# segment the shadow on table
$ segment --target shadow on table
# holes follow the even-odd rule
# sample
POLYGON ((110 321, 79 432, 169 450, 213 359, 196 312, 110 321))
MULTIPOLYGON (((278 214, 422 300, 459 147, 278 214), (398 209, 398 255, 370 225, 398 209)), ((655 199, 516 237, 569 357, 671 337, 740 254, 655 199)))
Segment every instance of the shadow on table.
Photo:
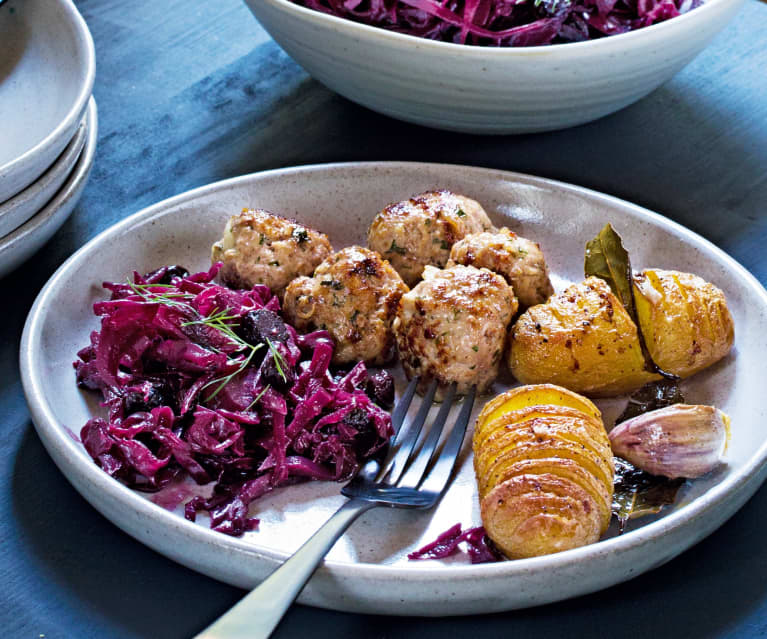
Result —
POLYGON ((747 218, 764 192, 763 171, 767 133, 761 125, 758 94, 738 82, 747 71, 761 72, 756 57, 739 60, 704 52, 687 70, 633 106, 589 124, 562 131, 516 136, 480 136, 439 131, 393 120, 343 99, 313 80, 270 40, 171 97, 162 110, 136 101, 128 110, 110 102, 111 96, 100 97, 104 118, 100 128, 99 155, 131 170, 109 171, 97 161, 83 200, 86 217, 68 222, 70 229, 78 224, 92 232, 160 199, 213 181, 266 169, 321 162, 372 160, 408 160, 467 164, 514 170, 573 182, 645 205, 706 234, 717 243, 733 243, 755 222, 747 218), (699 69, 707 69, 724 77, 723 86, 713 86, 699 69), (99 201, 90 201, 88 193, 99 190, 99 201), (716 226, 709 223, 712 216, 723 218, 716 226), (738 74, 730 73, 734 64, 741 66, 738 74), (111 118, 119 109, 121 118, 111 118))
POLYGON ((43 448, 32 427, 29 423, 17 452, 13 472, 13 513, 27 572, 33 573, 41 588, 50 589, 50 597, 34 597, 52 607, 50 614, 39 616, 56 618, 57 606, 65 605, 64 612, 71 614, 74 609, 82 626, 82 636, 100 636, 99 627, 124 627, 126 636, 147 637, 188 637, 202 629, 215 615, 231 606, 242 595, 241 591, 209 579, 166 559, 137 542, 111 524, 80 497, 55 466, 43 448))
MULTIPOLYGON (((278 101, 246 99, 248 88, 247 77, 236 63, 212 93, 226 91, 230 122, 215 129, 215 145, 208 141, 208 149, 228 149, 217 167, 223 177, 283 166, 333 161, 384 160, 428 161, 486 166, 523 172, 564 180, 606 192, 654 209, 707 236, 718 244, 735 244, 739 235, 753 231, 759 193, 763 195, 764 165, 767 134, 750 115, 758 106, 743 86, 728 87, 727 99, 695 74, 685 72, 638 103, 595 122, 561 131, 515 136, 480 136, 440 131, 396 121, 341 98, 299 72, 291 74, 278 101), (723 218, 712 230, 710 217, 723 218), (301 145, 294 144, 297 128, 301 136, 301 145)), ((727 62, 718 59, 705 62, 727 74, 727 62)), ((292 67, 290 61, 282 60, 282 74, 292 67)))
MULTIPOLYGON (((13 514, 28 571, 41 575, 53 599, 72 601, 67 608, 81 609, 84 620, 109 619, 109 627, 123 626, 127 636, 189 637, 238 599, 243 593, 181 567, 137 543, 104 519, 77 494, 51 462, 29 424, 18 449, 13 470, 13 514)), ((759 492, 727 525, 727 534, 716 533, 671 563, 634 580, 599 593, 538 608, 482 617, 482 633, 488 636, 549 636, 566 629, 568 638, 613 635, 624 637, 714 637, 767 605, 767 585, 761 568, 767 563, 767 547, 760 541, 767 524, 767 490, 759 492)), ((311 639, 355 637, 466 637, 477 627, 477 617, 425 619, 349 615, 296 606, 291 610, 275 637, 295 637, 312 627, 311 639)))

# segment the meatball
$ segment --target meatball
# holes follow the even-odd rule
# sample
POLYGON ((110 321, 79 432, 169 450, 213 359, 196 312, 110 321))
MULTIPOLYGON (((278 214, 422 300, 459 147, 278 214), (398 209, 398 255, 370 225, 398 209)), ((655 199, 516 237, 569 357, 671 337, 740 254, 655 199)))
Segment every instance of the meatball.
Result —
POLYGON ((407 200, 387 205, 374 219, 368 231, 368 245, 389 260, 408 286, 412 286, 420 279, 424 266, 431 265, 442 267, 447 263, 453 244, 469 234, 491 229, 492 225, 487 215, 479 203, 466 197, 445 190, 422 193, 407 200))
POLYGON ((284 313, 298 330, 323 329, 329 331, 336 344, 333 361, 337 364, 362 360, 377 365, 384 364, 393 358, 395 347, 392 325, 400 299, 409 290, 395 270, 378 253, 359 246, 351 246, 331 255, 318 266, 313 277, 300 277, 289 284, 285 292, 284 313))
POLYGON ((327 236, 298 223, 261 209, 244 209, 241 213, 230 218, 225 227, 223 238, 212 245, 212 262, 224 262, 219 276, 227 285, 239 288, 250 288, 258 284, 265 284, 280 298, 286 286, 297 276, 311 274, 316 266, 332 252, 327 236))
POLYGON ((466 393, 475 383, 480 393, 486 391, 497 377, 509 323, 518 306, 513 290, 500 275, 470 266, 457 265, 444 270, 429 266, 424 268, 423 281, 402 297, 394 328, 401 360, 408 377, 421 376, 419 391, 423 391, 434 377, 438 380, 441 388, 456 381, 458 393, 466 393))
POLYGON ((496 231, 478 233, 469 235, 455 243, 452 248, 447 266, 460 264, 486 268, 503 276, 512 286, 521 306, 528 307, 545 302, 554 292, 543 255, 538 244, 521 237, 504 227, 496 231))

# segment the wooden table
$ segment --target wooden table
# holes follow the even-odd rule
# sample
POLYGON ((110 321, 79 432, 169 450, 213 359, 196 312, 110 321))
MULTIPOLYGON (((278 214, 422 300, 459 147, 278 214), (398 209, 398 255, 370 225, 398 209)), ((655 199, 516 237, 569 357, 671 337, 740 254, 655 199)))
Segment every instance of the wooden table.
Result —
MULTIPOLYGON (((98 65, 95 93, 100 113, 99 145, 91 180, 73 216, 49 244, 13 274, 0 281, 0 298, 4 305, 0 366, 0 542, 3 576, 0 591, 0 625, 6 638, 189 637, 238 599, 242 592, 183 568, 143 547, 104 519, 78 495, 49 460, 32 427, 21 390, 17 360, 19 336, 35 295, 57 266, 88 239, 125 216, 166 197, 218 179, 274 167, 343 160, 419 160, 472 164, 527 172, 580 184, 642 204, 685 224, 721 246, 767 284, 767 71, 767 5, 752 0, 706 51, 672 81, 636 105, 601 121, 562 132, 514 137, 476 137, 429 130, 391 120, 343 100, 311 79, 269 39, 239 0, 182 0, 117 2, 81 0, 77 3, 95 37, 98 65)), ((671 563, 622 585, 571 601, 504 614, 438 620, 350 615, 297 606, 290 611, 275 637, 345 638, 558 637, 748 637, 767 634, 767 490, 763 489, 716 533, 671 563)))

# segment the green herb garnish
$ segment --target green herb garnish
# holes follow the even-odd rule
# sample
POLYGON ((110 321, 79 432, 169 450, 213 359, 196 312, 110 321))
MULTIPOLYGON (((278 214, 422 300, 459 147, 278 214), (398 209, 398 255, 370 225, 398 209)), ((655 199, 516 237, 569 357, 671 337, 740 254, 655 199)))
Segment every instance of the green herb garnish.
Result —
POLYGON ((608 222, 596 237, 586 244, 584 270, 586 277, 595 276, 605 281, 623 305, 636 326, 641 349, 645 363, 645 370, 651 373, 656 373, 669 380, 679 381, 679 377, 660 368, 653 360, 646 343, 638 318, 633 289, 633 275, 628 252, 623 246, 621 238, 608 222))
POLYGON ((390 247, 387 251, 387 253, 393 253, 391 252, 397 253, 403 255, 407 252, 405 248, 401 247, 396 244, 396 240, 392 240, 391 246, 390 247))
POLYGON ((240 364, 236 370, 232 373, 223 377, 212 380, 203 386, 201 390, 205 389, 214 384, 218 383, 218 385, 211 395, 205 398, 206 403, 211 400, 230 382, 246 369, 252 360, 256 352, 264 345, 259 344, 255 346, 250 346, 250 352, 240 364))
POLYGON ((172 285, 154 284, 136 284, 128 281, 128 285, 136 295, 140 296, 146 303, 155 303, 182 309, 188 313, 198 314, 196 310, 188 304, 180 300, 192 300, 195 296, 190 293, 184 293, 179 291, 173 292, 159 292, 152 289, 158 288, 176 288, 172 285))
POLYGON ((287 378, 284 370, 287 366, 287 365, 282 355, 269 338, 266 338, 266 342, 269 348, 271 353, 278 373, 284 382, 287 382, 287 378))
POLYGON ((309 237, 308 233, 306 229, 302 227, 296 227, 293 232, 292 236, 296 241, 297 243, 301 244, 305 242, 309 241, 309 237))
MULTIPOLYGON (((210 401, 233 379, 247 368, 258 350, 263 349, 263 344, 253 345, 242 339, 234 330, 238 325, 239 316, 231 314, 230 309, 216 309, 207 316, 202 316, 196 309, 186 302, 195 298, 194 294, 177 291, 172 292, 158 291, 153 289, 175 289, 174 285, 154 284, 139 284, 127 282, 133 292, 148 303, 160 304, 181 310, 188 316, 197 318, 180 323, 181 328, 196 325, 204 325, 225 335, 236 347, 235 354, 240 353, 241 360, 235 357, 228 361, 229 366, 237 364, 237 368, 230 374, 211 380, 202 387, 201 391, 216 384, 215 390, 203 400, 210 401)), ((206 346, 210 350, 220 352, 211 346, 206 346)))
POLYGON ((584 267, 586 277, 595 276, 607 282, 613 292, 625 307, 632 319, 636 320, 637 315, 633 297, 632 282, 632 275, 629 256, 623 245, 620 237, 608 222, 596 237, 586 244, 584 267))
POLYGON ((270 388, 270 385, 265 386, 262 390, 250 404, 246 407, 245 411, 249 411, 263 396, 270 388))

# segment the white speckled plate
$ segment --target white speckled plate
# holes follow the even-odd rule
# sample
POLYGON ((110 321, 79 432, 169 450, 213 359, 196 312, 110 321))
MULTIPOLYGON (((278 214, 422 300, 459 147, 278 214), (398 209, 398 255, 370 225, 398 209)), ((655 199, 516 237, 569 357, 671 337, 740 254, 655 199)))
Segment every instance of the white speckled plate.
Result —
POLYGON ((4 202, 36 180, 57 158, 73 137, 85 113, 95 77, 95 55, 93 41, 87 26, 71 0, 8 0, 0 6, 0 114, 2 121, 0 152, 0 202, 4 202))
MULTIPOLYGON (((756 374, 767 360, 767 293, 749 273, 709 242, 661 216, 609 196, 541 178, 479 168, 413 163, 367 163, 302 167, 271 171, 216 183, 161 202, 126 219, 89 242, 56 272, 39 296, 29 316, 21 344, 21 367, 24 389, 40 438, 69 481, 106 517, 148 546, 200 572, 241 587, 252 587, 300 545, 343 502, 334 483, 313 483, 282 489, 256 503, 261 529, 236 540, 210 530, 204 517, 195 525, 110 478, 92 462, 73 435, 98 407, 96 399, 76 388, 71 362, 97 324, 90 305, 102 297, 101 280, 122 280, 134 270, 146 271, 167 263, 180 263, 197 270, 208 266, 209 245, 218 237, 228 216, 246 206, 259 206, 294 217, 328 233, 336 248, 364 241, 368 223, 383 205, 426 189, 444 186, 478 199, 495 220, 541 243, 560 291, 565 282, 580 279, 584 242, 610 220, 624 237, 636 268, 653 266, 693 271, 723 288, 736 324, 735 348, 725 360, 684 383, 689 401, 715 403, 732 416, 733 432, 724 467, 686 487, 675 505, 656 519, 638 520, 630 532, 580 549, 539 558, 473 566, 463 560, 408 562, 405 555, 457 522, 467 525, 480 524, 468 439, 459 472, 442 502, 429 512, 375 510, 362 517, 336 545, 300 597, 303 603, 342 610, 405 615, 445 615, 500 611, 554 601, 607 587, 664 563, 716 529, 749 498, 765 478, 767 454, 762 378, 756 374)), ((614 404, 602 404, 608 416, 616 414, 614 404)))

